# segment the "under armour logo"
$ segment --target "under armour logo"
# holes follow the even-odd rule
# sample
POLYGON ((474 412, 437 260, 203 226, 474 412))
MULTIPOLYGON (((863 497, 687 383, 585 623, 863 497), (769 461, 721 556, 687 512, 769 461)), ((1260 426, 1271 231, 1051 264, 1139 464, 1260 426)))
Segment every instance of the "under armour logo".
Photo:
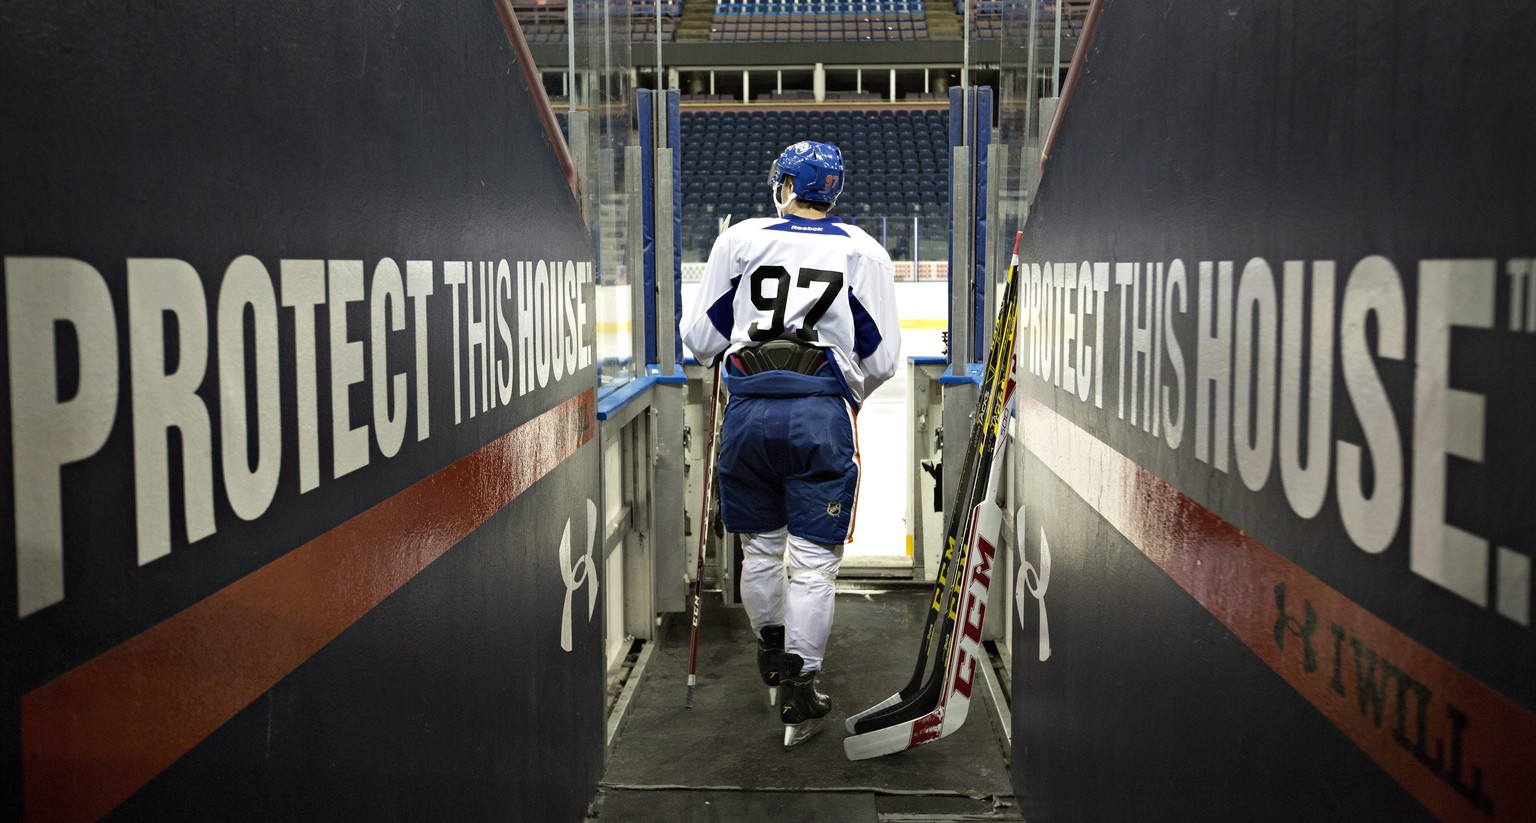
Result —
POLYGON ((571 523, 568 518, 560 543, 558 553, 561 571, 566 589, 562 618, 560 641, 561 648, 569 653, 572 649, 572 638, 571 613, 573 596, 576 590, 589 582, 588 591, 588 620, 590 621, 596 605, 599 584, 593 553, 596 535, 597 508, 595 502, 590 499, 586 501, 587 527, 586 532, 585 555, 577 558, 573 564, 571 560, 571 523))
POLYGON ((839 501, 833 501, 827 505, 827 509, 826 509, 828 516, 835 518, 840 516, 841 512, 841 505, 839 501))
POLYGON ((1049 582, 1051 559, 1049 543, 1043 525, 1040 530, 1040 565, 1039 569, 1024 559, 1025 509, 1020 506, 1015 519, 1015 533, 1020 547, 1021 571, 1015 582, 1015 606, 1021 625, 1027 602, 1026 593, 1035 597, 1039 603, 1039 661, 1045 662, 1051 655, 1051 647, 1046 606, 1044 599, 1049 582))

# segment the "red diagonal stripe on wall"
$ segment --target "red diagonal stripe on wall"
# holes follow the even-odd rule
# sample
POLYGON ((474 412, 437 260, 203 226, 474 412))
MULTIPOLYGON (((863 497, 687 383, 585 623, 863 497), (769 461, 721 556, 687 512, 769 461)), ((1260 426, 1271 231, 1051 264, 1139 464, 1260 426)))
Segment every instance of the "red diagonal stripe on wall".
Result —
POLYGON ((1021 434, 1025 447, 1236 636, 1419 801, 1443 821, 1509 821, 1530 819, 1536 800, 1536 716, 1480 682, 1096 438, 1032 397, 1020 398, 1021 434), (1309 638, 1314 653, 1309 672, 1303 637, 1309 607, 1314 617, 1309 638), (1360 695, 1361 672, 1377 685, 1377 700, 1360 695))
POLYGON ((594 433, 594 394, 588 390, 94 659, 25 695, 21 701, 24 804, 28 820, 93 821, 116 807, 588 442, 594 433))

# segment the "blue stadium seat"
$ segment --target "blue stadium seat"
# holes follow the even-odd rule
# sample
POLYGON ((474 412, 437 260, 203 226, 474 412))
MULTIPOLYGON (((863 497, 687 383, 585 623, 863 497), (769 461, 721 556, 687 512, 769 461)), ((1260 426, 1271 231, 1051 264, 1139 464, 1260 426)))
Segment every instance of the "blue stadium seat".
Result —
POLYGON ((685 260, 703 260, 716 234, 715 218, 729 212, 736 219, 773 214, 764 175, 771 161, 787 145, 801 139, 818 139, 843 147, 847 161, 847 184, 836 212, 846 218, 869 219, 918 215, 942 221, 948 199, 948 181, 937 159, 948 155, 943 111, 905 111, 844 109, 815 111, 801 108, 784 110, 683 112, 682 123, 685 181, 683 211, 685 260))

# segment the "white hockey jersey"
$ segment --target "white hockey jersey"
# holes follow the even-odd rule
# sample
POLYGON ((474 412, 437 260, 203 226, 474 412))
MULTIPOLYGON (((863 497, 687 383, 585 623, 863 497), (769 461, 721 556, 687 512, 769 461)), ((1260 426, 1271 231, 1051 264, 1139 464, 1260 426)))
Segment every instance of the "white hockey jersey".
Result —
POLYGON ((900 333, 894 295, 894 271, 888 253, 863 230, 832 217, 817 219, 788 216, 781 218, 751 218, 730 227, 715 240, 699 290, 683 323, 683 343, 703 362, 712 362, 721 355, 790 333, 830 351, 856 406, 896 372, 900 351, 900 333))

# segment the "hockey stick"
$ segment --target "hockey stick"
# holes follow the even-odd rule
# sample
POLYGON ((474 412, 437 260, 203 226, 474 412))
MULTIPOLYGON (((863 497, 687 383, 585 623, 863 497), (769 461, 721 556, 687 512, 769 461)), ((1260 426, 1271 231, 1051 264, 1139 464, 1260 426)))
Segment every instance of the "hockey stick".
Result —
MULTIPOLYGON (((971 511, 961 544, 960 572, 938 640, 945 653, 922 692, 876 718, 874 725, 844 740, 845 754, 850 760, 865 759, 906 750, 947 736, 960 728, 967 717, 978 660, 986 666, 981 640, 997 543, 1004 512, 996 502, 1007 444, 1007 433, 1000 415, 992 426, 982 459, 988 477, 980 499, 971 511), (963 619, 960 634, 954 635, 957 619, 963 619)), ((1016 388, 1011 341, 1008 376, 1002 388, 1003 413, 1016 388)))
POLYGON ((685 708, 693 708, 696 683, 698 643, 699 639, 704 563, 709 528, 712 488, 715 474, 715 450, 717 435, 717 418, 722 372, 718 362, 713 371, 713 384, 710 395, 709 424, 705 452, 701 513, 698 523, 699 538, 692 608, 692 622, 685 708))
MULTIPOLYGON (((955 562, 957 544, 966 517, 975 501, 976 487, 984 468, 984 453, 991 440, 991 429, 1002 400, 1001 379, 1007 357, 1011 351, 1012 319, 1015 315, 1016 291, 1014 268, 1010 267, 1000 310, 999 322, 995 325, 988 359, 984 371, 977 412, 974 417, 961 471, 945 532, 945 550, 936 576, 934 595, 921 638, 916 664, 910 680, 899 692, 845 720, 849 733, 866 732, 878 727, 898 712, 911 711, 910 703, 932 689, 924 689, 924 676, 936 647, 941 647, 949 635, 941 621, 946 611, 953 612, 955 587, 951 567, 955 562)), ((938 663, 926 686, 937 682, 938 663)), ((933 698, 930 694, 917 705, 931 705, 933 698)))
MULTIPOLYGON (((723 372, 721 358, 714 366, 709 413, 709 429, 706 442, 702 496, 697 562, 694 584, 687 693, 685 708, 693 708, 697 676, 697 653, 701 618, 702 584, 712 499, 712 482, 716 472, 715 459, 715 449, 717 433, 717 412, 723 372)), ((721 234, 730 226, 732 215, 728 214, 718 220, 718 229, 721 234)))
POLYGON ((1021 232, 1016 241, 984 374, 979 405, 973 422, 965 458, 946 530, 946 548, 935 582, 935 591, 921 639, 918 659, 911 678, 901 691, 844 721, 849 734, 868 733, 888 724, 911 720, 931 709, 940 700, 941 675, 948 661, 948 648, 954 628, 964 581, 956 579, 966 573, 970 541, 962 538, 968 531, 971 513, 979 498, 979 486, 991 463, 1004 408, 1012 393, 1011 367, 1017 314, 1017 249, 1021 232), (945 650, 944 659, 933 659, 935 648, 945 650), (930 661, 934 662, 932 673, 924 680, 930 661))
POLYGON ((952 734, 962 726, 967 719, 977 665, 989 665, 981 645, 981 631, 984 623, 997 541, 1004 513, 995 499, 1003 461, 999 459, 1006 448, 1006 431, 998 430, 993 451, 994 456, 984 498, 971 513, 968 542, 974 542, 975 557, 967 563, 959 591, 958 614, 964 617, 963 630, 953 648, 946 648, 940 694, 936 705, 915 717, 896 722, 844 739, 845 756, 851 760, 866 759, 911 749, 952 734))
MULTIPOLYGON (((877 728, 885 710, 911 700, 919 694, 938 635, 939 621, 945 610, 945 602, 952 598, 951 568, 956 555, 956 546, 964 513, 968 511, 973 498, 982 446, 988 439, 989 423, 993 416, 989 410, 995 405, 1001 356, 1006 347, 999 337, 1006 333, 1007 323, 1000 321, 995 328, 989 358, 984 370, 979 407, 974 417, 961 471, 944 536, 946 549, 941 558, 935 581, 934 595, 920 639, 917 661, 912 676, 902 689, 879 703, 846 719, 845 724, 849 734, 877 728)), ((1004 318, 1008 317, 1011 294, 1005 293, 1002 313, 1004 318)))
MULTIPOLYGON (((948 637, 940 620, 946 611, 953 612, 955 583, 951 570, 965 519, 976 500, 977 487, 985 468, 984 454, 991 442, 997 414, 1005 401, 1002 378, 1012 351, 1013 322, 1017 303, 1015 277, 1017 237, 1014 264, 1010 268, 1000 309, 1000 318, 993 331, 992 342, 984 372, 978 410, 973 420, 969 439, 945 534, 946 549, 936 576, 934 596, 921 637, 917 661, 910 681, 897 693, 846 720, 849 733, 868 731, 881 725, 881 720, 906 707, 894 708, 919 696, 933 651, 948 637)), ((938 672, 936 667, 929 685, 936 684, 938 672)), ((932 695, 924 702, 931 705, 932 695)))

